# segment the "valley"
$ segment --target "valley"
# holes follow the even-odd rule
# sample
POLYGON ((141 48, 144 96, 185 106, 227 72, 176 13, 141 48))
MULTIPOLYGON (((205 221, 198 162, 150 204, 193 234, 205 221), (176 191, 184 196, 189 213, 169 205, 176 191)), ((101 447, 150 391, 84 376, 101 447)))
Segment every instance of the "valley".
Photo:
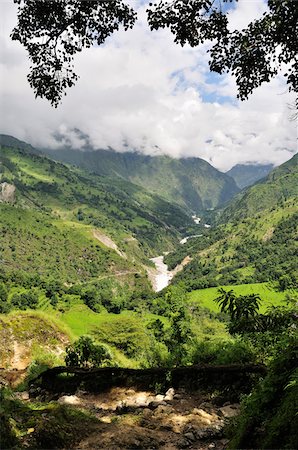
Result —
POLYGON ((295 371, 293 354, 297 340, 296 316, 298 296, 297 248, 298 238, 298 163, 297 155, 271 172, 263 179, 239 192, 233 181, 202 161, 156 159, 134 154, 100 151, 84 155, 70 149, 60 152, 61 159, 68 157, 66 165, 57 161, 31 146, 10 136, 0 136, 0 379, 6 390, 3 394, 5 408, 0 411, 7 448, 39 448, 47 442, 50 448, 90 448, 99 444, 97 432, 107 448, 183 448, 237 448, 247 438, 245 429, 255 428, 248 443, 262 446, 264 436, 259 430, 264 428, 272 449, 281 442, 292 443, 295 436, 293 410, 289 404, 297 389, 295 382, 292 391, 283 391, 284 384, 291 385, 295 371), (202 370, 207 366, 217 373, 218 382, 225 385, 224 394, 210 384, 198 386, 199 376, 195 373, 192 386, 177 387, 176 400, 164 401, 167 389, 176 389, 173 377, 163 382, 150 378, 145 390, 139 389, 132 374, 125 387, 117 386, 109 391, 104 402, 99 386, 94 394, 88 391, 87 384, 67 393, 74 365, 81 374, 100 368, 122 373, 141 373, 202 370), (239 406, 243 386, 226 383, 225 373, 233 368, 254 367, 264 378, 258 385, 258 376, 251 376, 251 396, 239 406), (49 368, 65 368, 62 393, 48 391, 36 379, 49 368), (267 382, 271 387, 278 410, 288 411, 281 416, 272 414, 262 390, 267 382), (231 431, 234 422, 220 413, 221 409, 236 404, 239 427, 231 431), (59 431, 56 438, 39 415, 40 409, 59 431), (143 396, 151 398, 150 402, 137 407, 129 403, 143 396), (74 404, 60 404, 63 395, 77 396, 74 404), (184 170, 190 174, 184 192, 177 180, 182 183, 184 170), (275 374, 279 363, 286 367, 281 381, 275 374), (80 420, 86 423, 87 434, 78 426, 79 434, 73 431, 80 420), (258 423, 250 422, 249 407, 259 419, 258 423), (130 430, 126 440, 120 441, 123 430, 130 430), (277 434, 272 433, 271 423, 277 423, 277 434), (162 185, 161 176, 174 182, 162 185), (55 422, 53 412, 57 411, 60 423, 55 422), (18 419, 18 408, 24 412, 22 419, 18 419), (174 184, 181 195, 172 190, 174 184), (14 422, 9 421, 12 409, 14 422), (10 396, 11 387, 17 392, 10 396))

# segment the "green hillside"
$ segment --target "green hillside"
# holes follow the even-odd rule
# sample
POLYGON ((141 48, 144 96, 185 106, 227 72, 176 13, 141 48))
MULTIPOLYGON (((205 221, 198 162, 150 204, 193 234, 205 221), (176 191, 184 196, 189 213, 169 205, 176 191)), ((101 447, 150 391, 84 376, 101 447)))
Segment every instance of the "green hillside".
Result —
POLYGON ((222 215, 221 219, 221 223, 236 221, 240 219, 254 215, 260 212, 261 214, 273 208, 281 208, 286 201, 293 198, 297 198, 298 194, 298 153, 291 158, 291 159, 275 169, 266 177, 251 187, 242 192, 232 200, 222 215))
POLYGON ((203 288, 212 286, 259 282, 263 282, 271 280, 278 282, 281 289, 297 285, 298 273, 297 265, 298 209, 297 204, 298 188, 297 154, 289 161, 272 171, 265 180, 256 184, 233 199, 223 212, 220 218, 218 226, 205 232, 202 237, 190 239, 187 243, 165 258, 172 269, 188 255, 192 261, 175 277, 174 282, 185 282, 189 289, 203 288))
POLYGON ((228 171, 227 170, 226 174, 232 177, 235 181, 237 185, 240 189, 250 186, 254 184, 261 179, 266 177, 269 172, 273 170, 273 164, 265 164, 267 165, 259 164, 237 164, 228 171))
POLYGON ((172 248, 191 221, 179 207, 170 204, 158 197, 147 192, 143 189, 121 179, 115 181, 108 178, 88 174, 80 170, 71 169, 60 163, 56 163, 48 158, 32 153, 30 148, 23 149, 0 146, 0 206, 1 260, 5 272, 25 272, 45 276, 54 275, 65 281, 94 278, 109 273, 117 274, 119 271, 136 272, 142 271, 141 263, 149 263, 147 258, 172 248))
POLYGON ((71 149, 63 149, 55 151, 48 151, 49 155, 54 158, 83 168, 104 175, 123 178, 143 187, 149 191, 159 195, 171 203, 177 203, 188 211, 195 212, 221 205, 230 199, 239 191, 233 179, 216 169, 205 161, 199 158, 193 158, 175 159, 168 156, 149 156, 134 152, 117 153, 113 151, 100 150, 92 151, 79 151, 71 149))

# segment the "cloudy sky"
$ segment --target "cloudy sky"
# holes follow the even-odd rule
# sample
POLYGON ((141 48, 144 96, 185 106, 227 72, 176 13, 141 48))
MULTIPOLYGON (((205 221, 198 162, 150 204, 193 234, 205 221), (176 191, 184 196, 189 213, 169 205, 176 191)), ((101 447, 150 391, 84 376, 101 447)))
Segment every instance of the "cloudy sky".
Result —
MULTIPOLYGON (((75 71, 81 76, 75 87, 71 88, 58 109, 52 108, 46 100, 36 100, 26 78, 29 68, 25 50, 17 43, 10 40, 9 35, 16 22, 16 8, 12 0, 0 0, 0 108, 1 132, 15 136, 36 146, 47 147, 58 146, 53 136, 58 132, 67 138, 75 148, 83 144, 72 130, 76 128, 88 135, 94 148, 113 148, 119 151, 136 149, 147 154, 162 153, 176 157, 189 156, 202 157, 221 170, 227 170, 237 163, 255 162, 280 164, 291 157, 297 150, 297 124, 290 120, 291 113, 288 106, 294 101, 294 96, 289 94, 282 78, 278 77, 270 83, 257 89, 247 102, 241 102, 236 99, 236 86, 231 76, 209 75, 206 45, 198 48, 180 47, 173 43, 173 37, 168 31, 150 32, 146 23, 144 0, 133 0, 129 1, 138 9, 139 20, 134 29, 127 32, 121 31, 108 40, 104 46, 86 50, 75 58, 75 71)), ((260 16, 265 10, 265 2, 261 0, 240 0, 230 14, 231 27, 241 29, 252 19, 260 16)))

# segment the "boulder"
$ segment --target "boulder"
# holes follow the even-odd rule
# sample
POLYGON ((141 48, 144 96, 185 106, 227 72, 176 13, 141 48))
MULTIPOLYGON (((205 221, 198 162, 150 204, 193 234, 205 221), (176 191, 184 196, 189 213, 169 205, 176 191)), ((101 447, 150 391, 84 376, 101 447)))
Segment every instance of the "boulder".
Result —
POLYGON ((239 404, 235 404, 231 405, 228 405, 220 408, 219 410, 219 414, 223 416, 225 418, 229 418, 237 416, 239 414, 240 406, 239 404))
POLYGON ((58 399, 58 403, 64 404, 77 405, 81 403, 80 399, 75 395, 64 395, 58 399))

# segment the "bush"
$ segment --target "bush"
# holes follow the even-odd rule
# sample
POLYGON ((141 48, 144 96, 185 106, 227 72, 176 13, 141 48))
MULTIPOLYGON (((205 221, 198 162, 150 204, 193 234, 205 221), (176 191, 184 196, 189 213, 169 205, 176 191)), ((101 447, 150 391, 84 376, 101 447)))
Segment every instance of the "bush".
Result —
POLYGON ((266 377, 257 386, 251 395, 246 398, 242 404, 241 413, 234 426, 232 431, 233 437, 229 447, 235 449, 239 448, 244 449, 248 448, 269 449, 292 449, 297 448, 298 436, 298 417, 297 412, 298 400, 298 372, 297 365, 298 351, 297 342, 293 339, 278 357, 273 361, 266 377))
POLYGON ((81 336, 73 345, 66 347, 66 353, 65 362, 67 366, 92 367, 98 367, 106 365, 110 365, 112 360, 112 355, 108 347, 102 344, 95 344, 91 338, 87 336, 81 336))
POLYGON ((251 344, 242 340, 237 340, 235 341, 218 342, 206 341, 201 341, 195 346, 195 350, 192 357, 192 363, 195 364, 211 363, 216 364, 240 364, 255 363, 257 359, 257 356, 251 344))
POLYGON ((11 305, 12 305, 16 308, 22 310, 24 310, 28 308, 32 309, 36 309, 36 308, 38 304, 38 296, 35 292, 31 291, 29 291, 19 294, 14 294, 11 299, 11 305))

